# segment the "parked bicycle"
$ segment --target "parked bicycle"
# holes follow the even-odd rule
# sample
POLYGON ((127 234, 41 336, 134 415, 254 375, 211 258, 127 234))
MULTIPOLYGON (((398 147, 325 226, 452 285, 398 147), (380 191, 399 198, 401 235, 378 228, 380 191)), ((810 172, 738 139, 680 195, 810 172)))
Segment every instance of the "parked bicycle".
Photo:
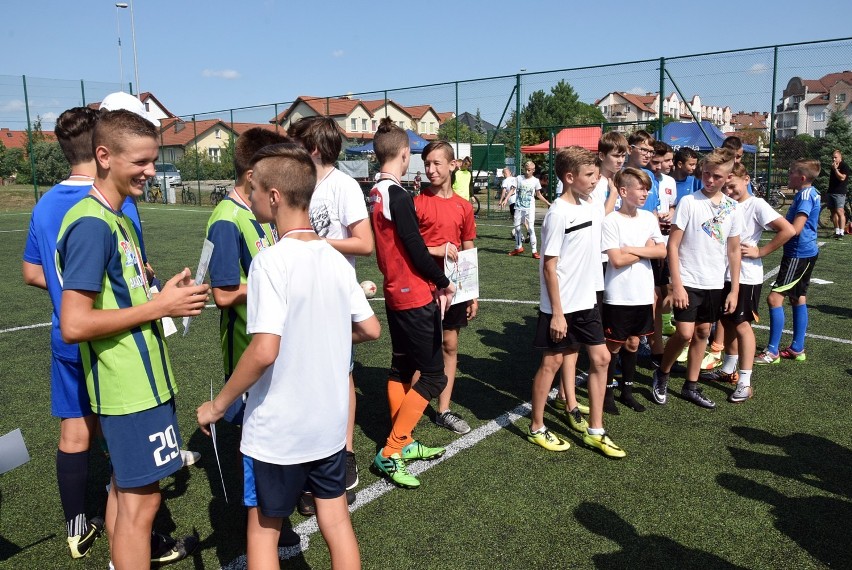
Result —
POLYGON ((779 189, 775 188, 767 190, 767 185, 763 177, 756 177, 752 183, 754 195, 756 197, 765 199, 767 203, 775 209, 782 209, 786 204, 787 198, 779 189))
POLYGON ((477 216, 480 210, 480 202, 477 196, 476 196, 472 194, 469 199, 469 201, 473 209, 474 216, 477 216))
POLYGON ((147 198, 147 202, 152 203, 162 203, 163 196, 159 185, 153 183, 148 190, 147 198))
POLYGON ((210 203, 215 207, 222 200, 226 197, 227 193, 227 185, 215 185, 213 190, 210 194, 210 203))
POLYGON ((197 200, 195 194, 185 186, 181 186, 181 200, 183 204, 197 205, 197 200))

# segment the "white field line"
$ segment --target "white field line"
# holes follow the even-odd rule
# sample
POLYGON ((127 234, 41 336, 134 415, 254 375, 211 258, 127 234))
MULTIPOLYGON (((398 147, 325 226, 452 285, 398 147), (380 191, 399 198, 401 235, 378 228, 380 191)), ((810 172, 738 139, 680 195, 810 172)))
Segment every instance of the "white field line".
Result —
MULTIPOLYGON (((805 335, 807 338, 811 338, 819 340, 824 340, 844 344, 852 344, 852 340, 833 337, 815 334, 807 333, 805 335)), ((751 328, 765 330, 769 330, 768 326, 753 324, 751 328)), ((792 335, 794 331, 785 329, 784 328, 783 333, 792 335)))
POLYGON ((17 229, 15 230, 0 230, 0 233, 8 233, 25 232, 29 230, 24 229, 17 229))
MULTIPOLYGON (((410 465, 409 472, 414 475, 421 475, 433 467, 452 457, 460 452, 477 444, 498 431, 507 427, 531 412, 531 402, 524 402, 508 412, 470 432, 446 446, 446 452, 441 458, 431 461, 420 461, 410 465)), ((293 557, 308 549, 311 536, 319 530, 315 516, 310 518, 295 526, 293 530, 301 537, 300 545, 286 548, 279 548, 279 559, 287 559, 293 557)), ((395 489, 394 485, 383 479, 357 492, 355 503, 349 507, 351 513, 395 489)), ((225 570, 242 570, 246 568, 246 557, 243 555, 221 568, 225 570)), ((557 390, 553 389, 551 396, 555 396, 557 390)))
MULTIPOLYGON (((765 273, 764 279, 764 283, 779 273, 780 265, 765 273)), ((824 246, 826 242, 818 242, 818 249, 824 246)))

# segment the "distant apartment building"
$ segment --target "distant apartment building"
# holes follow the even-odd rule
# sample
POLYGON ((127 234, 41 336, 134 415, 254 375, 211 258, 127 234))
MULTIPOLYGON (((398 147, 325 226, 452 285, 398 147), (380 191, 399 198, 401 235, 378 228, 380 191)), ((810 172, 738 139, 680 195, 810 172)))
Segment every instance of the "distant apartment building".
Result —
MULTIPOLYGON (((610 123, 631 123, 652 121, 658 119, 660 110, 660 93, 647 93, 643 95, 625 92, 612 92, 599 99, 594 103, 610 123)), ((677 93, 673 92, 662 100, 663 115, 681 121, 707 120, 714 123, 724 132, 732 130, 731 124, 732 112, 729 106, 720 107, 702 104, 700 96, 696 94, 688 101, 681 100, 677 93)), ((629 130, 626 125, 622 130, 629 130)))
POLYGON ((844 71, 825 75, 819 79, 803 79, 799 77, 791 78, 782 93, 781 100, 776 109, 775 122, 776 134, 778 138, 788 138, 803 134, 819 137, 824 136, 829 114, 833 109, 843 113, 848 121, 852 119, 852 108, 849 103, 852 99, 852 71, 844 71))

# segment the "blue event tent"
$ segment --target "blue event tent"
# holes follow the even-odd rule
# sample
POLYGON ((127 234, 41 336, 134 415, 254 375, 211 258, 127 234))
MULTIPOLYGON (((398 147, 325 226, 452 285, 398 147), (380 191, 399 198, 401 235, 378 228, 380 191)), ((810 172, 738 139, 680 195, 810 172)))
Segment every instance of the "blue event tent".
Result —
MULTIPOLYGON (((420 154, 429 142, 420 136, 412 130, 408 129, 407 134, 409 139, 410 149, 412 154, 420 154)), ((365 154, 374 152, 373 141, 360 146, 345 149, 345 154, 365 154)))
MULTIPOLYGON (((663 126, 663 135, 661 140, 673 147, 675 151, 682 147, 689 147, 696 151, 707 152, 717 147, 721 147, 726 137, 714 123, 707 121, 702 121, 700 126, 694 122, 674 122, 663 126)), ((750 153, 755 153, 757 148, 753 145, 743 144, 743 151, 750 153)))

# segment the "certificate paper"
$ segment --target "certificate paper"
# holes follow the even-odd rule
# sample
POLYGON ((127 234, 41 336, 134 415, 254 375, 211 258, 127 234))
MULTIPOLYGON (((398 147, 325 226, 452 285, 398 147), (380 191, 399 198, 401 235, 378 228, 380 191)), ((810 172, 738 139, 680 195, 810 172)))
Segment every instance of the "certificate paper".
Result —
POLYGON ((445 257, 444 266, 446 276, 453 282, 456 287, 456 292, 452 302, 453 305, 475 299, 479 297, 478 256, 476 247, 468 250, 458 251, 458 260, 454 262, 445 257))

